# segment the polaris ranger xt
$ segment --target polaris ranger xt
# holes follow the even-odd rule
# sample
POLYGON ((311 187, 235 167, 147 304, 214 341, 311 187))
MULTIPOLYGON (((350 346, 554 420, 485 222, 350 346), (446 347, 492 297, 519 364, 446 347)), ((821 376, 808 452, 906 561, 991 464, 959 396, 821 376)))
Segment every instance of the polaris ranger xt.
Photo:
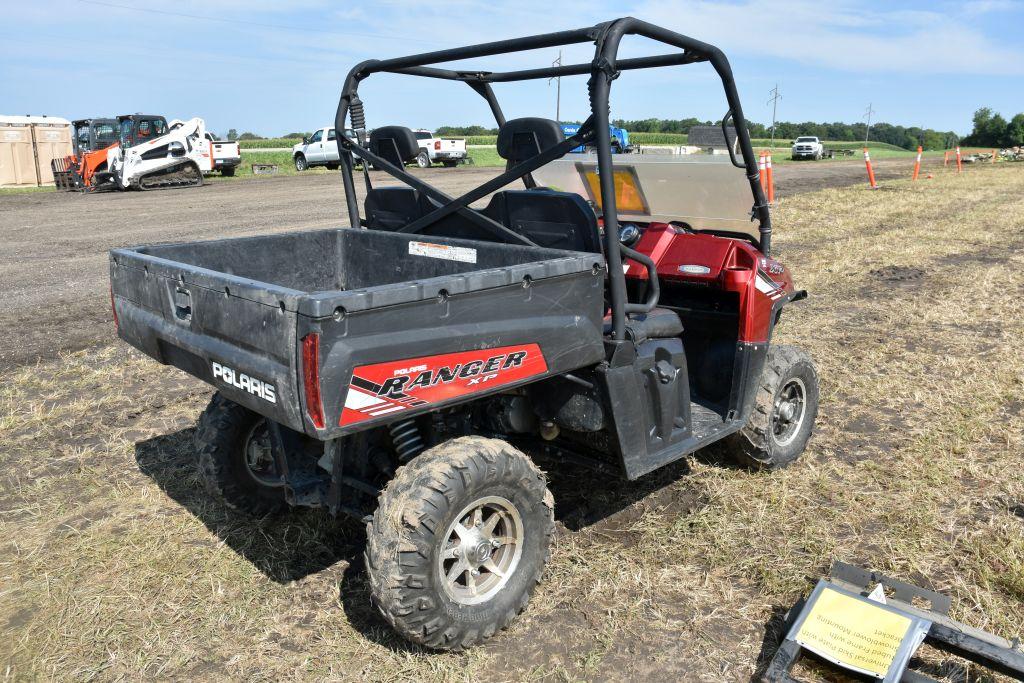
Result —
POLYGON ((784 304, 802 297, 785 267, 770 257, 771 220, 729 64, 717 48, 631 17, 586 28, 360 64, 347 75, 335 121, 350 228, 113 250, 110 266, 114 312, 121 338, 163 363, 175 365, 218 388, 195 433, 199 467, 210 491, 233 507, 259 516, 290 506, 315 506, 367 520, 366 565, 375 605, 396 630, 412 640, 435 648, 463 648, 493 635, 523 609, 549 555, 554 503, 543 472, 523 453, 540 446, 566 460, 616 462, 630 480, 729 436, 741 461, 756 466, 783 466, 801 454, 811 433, 819 395, 812 360, 797 348, 768 345, 784 304), (751 194, 749 230, 724 232, 643 217, 642 192, 612 158, 608 131, 610 85, 621 71, 709 62, 721 77, 743 159, 729 158, 751 194), (359 84, 377 72, 462 81, 486 100, 499 126, 497 151, 508 162, 505 173, 454 199, 404 168, 420 152, 415 135, 407 128, 386 125, 367 134, 359 84), (536 118, 505 119, 491 84, 589 74, 590 116, 568 139, 555 121, 536 118), (509 72, 465 71, 435 64, 579 43, 596 45, 592 62, 509 72), (536 185, 533 173, 579 146, 595 145, 592 198, 536 185), (665 55, 618 60, 619 42, 632 33, 674 48, 665 55), (365 202, 357 201, 354 155, 403 182, 404 186, 374 187, 364 165, 365 202), (526 188, 501 190, 519 180, 526 188))

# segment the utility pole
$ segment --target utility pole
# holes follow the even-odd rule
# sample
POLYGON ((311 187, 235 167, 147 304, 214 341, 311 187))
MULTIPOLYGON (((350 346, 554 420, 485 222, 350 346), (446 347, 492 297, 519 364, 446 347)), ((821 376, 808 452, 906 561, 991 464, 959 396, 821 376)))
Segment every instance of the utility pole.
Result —
POLYGON ((766 104, 771 103, 773 108, 771 132, 771 139, 770 148, 774 148, 774 140, 776 128, 776 122, 777 102, 781 97, 781 96, 778 90, 778 84, 776 84, 774 88, 769 92, 771 96, 766 104))
POLYGON ((865 146, 868 141, 871 123, 871 117, 875 112, 872 107, 872 103, 869 103, 869 105, 865 112, 865 115, 867 123, 865 138, 865 146))
MULTIPOLYGON (((556 121, 561 123, 560 114, 560 76, 548 78, 549 87, 552 80, 556 80, 556 121)), ((562 51, 559 50, 557 59, 552 62, 552 67, 561 66, 562 64, 562 51)))

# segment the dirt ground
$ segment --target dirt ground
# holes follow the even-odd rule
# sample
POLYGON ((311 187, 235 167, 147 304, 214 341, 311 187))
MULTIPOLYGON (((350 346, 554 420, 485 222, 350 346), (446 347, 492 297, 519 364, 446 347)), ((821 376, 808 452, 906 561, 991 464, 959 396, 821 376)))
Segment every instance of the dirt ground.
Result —
MULTIPOLYGON (((35 340, 41 361, 0 368, 0 666, 4 679, 172 680, 748 681, 773 653, 786 610, 838 559, 875 569, 952 596, 954 617, 1010 638, 1024 634, 1024 367, 1019 347, 1024 333, 1024 166, 996 166, 868 192, 851 164, 851 186, 799 192, 798 176, 779 178, 793 183, 776 214, 776 252, 811 296, 785 314, 775 341, 806 347, 818 363, 823 392, 817 430, 803 459, 784 471, 763 474, 735 468, 723 448, 708 449, 635 482, 595 475, 537 456, 555 496, 557 528, 552 561, 526 613, 508 630, 464 654, 430 653, 398 639, 368 605, 361 526, 312 511, 257 522, 234 514, 207 498, 199 483, 191 441, 195 421, 211 395, 209 387, 115 343, 107 314, 104 249, 120 244, 337 224, 339 197, 330 177, 235 184, 181 194, 2 197, 4 241, 15 245, 0 269, 7 294, 20 292, 22 317, 1 320, 6 340, 35 340), (74 337, 20 328, 58 329, 50 298, 32 300, 22 278, 65 297, 63 315, 77 320, 88 306, 102 311, 74 337), (90 206, 66 234, 33 215, 90 206), (138 200, 131 216, 107 227, 99 207, 138 200), (62 257, 50 270, 39 267, 47 250, 62 257)), ((926 648, 919 659, 928 674, 949 682, 998 680, 926 648)), ((803 673, 808 680, 841 680, 812 669, 803 673)))
MULTIPOLYGON (((0 328, 8 337, 0 352, 0 368, 52 357, 59 351, 81 349, 110 338, 113 334, 108 295, 107 253, 109 249, 148 243, 206 239, 348 225, 339 175, 313 172, 302 176, 212 182, 199 189, 142 193, 113 193, 84 196, 76 193, 35 193, 0 195, 0 245, 0 289, 5 292, 6 305, 0 313, 0 328)), ((776 170, 779 198, 815 190, 865 182, 864 163, 844 161, 784 165, 776 170)), ((449 194, 458 195, 498 174, 499 168, 416 170, 449 194)), ((877 163, 879 178, 907 176, 910 168, 905 160, 888 160, 877 163)), ((376 182, 391 178, 375 173, 376 182)))

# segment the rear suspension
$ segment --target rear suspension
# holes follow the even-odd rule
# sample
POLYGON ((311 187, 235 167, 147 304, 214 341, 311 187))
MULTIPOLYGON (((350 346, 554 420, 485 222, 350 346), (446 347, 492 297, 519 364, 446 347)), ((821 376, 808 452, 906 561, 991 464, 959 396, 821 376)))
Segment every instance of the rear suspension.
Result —
POLYGON ((425 445, 418 426, 413 419, 407 419, 389 424, 388 428, 394 448, 400 462, 406 463, 424 450, 425 445))

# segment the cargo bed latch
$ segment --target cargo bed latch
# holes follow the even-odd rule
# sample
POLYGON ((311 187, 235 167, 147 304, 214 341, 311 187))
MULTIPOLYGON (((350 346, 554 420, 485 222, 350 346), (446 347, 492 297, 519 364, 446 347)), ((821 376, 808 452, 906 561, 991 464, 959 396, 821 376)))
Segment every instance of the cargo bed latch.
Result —
POLYGON ((173 295, 173 302, 175 319, 181 322, 190 322, 192 315, 191 295, 188 290, 180 286, 176 286, 173 295))

